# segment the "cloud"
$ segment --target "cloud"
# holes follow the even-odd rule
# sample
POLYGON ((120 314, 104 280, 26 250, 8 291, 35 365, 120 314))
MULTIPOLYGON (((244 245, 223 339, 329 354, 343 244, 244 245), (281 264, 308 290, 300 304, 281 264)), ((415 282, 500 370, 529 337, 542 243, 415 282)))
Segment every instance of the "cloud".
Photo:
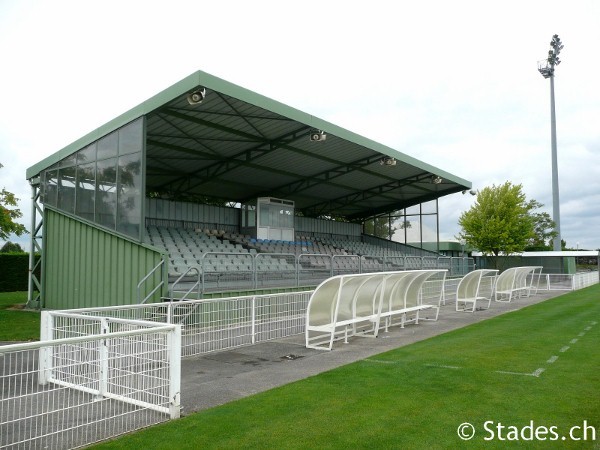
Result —
MULTIPOLYGON (((536 61, 545 57, 552 34, 558 33, 565 44, 556 76, 557 127, 563 239, 593 248, 600 247, 594 224, 598 223, 599 168, 596 162, 600 148, 600 91, 596 88, 600 59, 594 57, 600 37, 600 3, 593 0, 575 0, 566 4, 554 0, 508 1, 494 4, 464 0, 403 3, 343 1, 291 3, 272 1, 199 2, 174 0, 165 5, 145 1, 59 1, 3 2, 0 6, 0 53, 3 58, 0 89, 4 107, 0 109, 0 183, 20 197, 25 224, 29 225, 29 188, 25 179, 25 169, 196 70, 200 69, 349 129, 472 182, 476 189, 509 181, 523 184, 527 196, 542 202, 548 212, 552 207, 550 149, 549 84, 537 71, 536 61)), ((441 236, 450 240, 457 232, 457 216, 471 205, 472 197, 457 194, 440 199, 441 236)))

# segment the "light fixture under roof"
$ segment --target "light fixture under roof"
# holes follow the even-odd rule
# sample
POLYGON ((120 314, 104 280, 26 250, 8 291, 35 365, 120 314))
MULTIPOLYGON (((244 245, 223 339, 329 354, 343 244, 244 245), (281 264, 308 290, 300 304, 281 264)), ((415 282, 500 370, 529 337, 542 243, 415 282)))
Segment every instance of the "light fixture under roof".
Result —
POLYGON ((380 161, 380 165, 391 166, 395 166, 396 164, 396 159, 392 157, 390 157, 384 156, 380 161))
POLYGON ((187 99, 187 100, 190 105, 194 105, 194 106, 202 103, 206 96, 206 88, 202 87, 188 94, 187 99))
POLYGON ((325 132, 321 130, 313 129, 315 130, 311 130, 310 135, 310 140, 313 141, 318 142, 325 141, 327 136, 325 132))
POLYGON ((438 176, 432 175, 431 180, 432 183, 438 185, 436 184, 441 184, 443 180, 442 178, 438 176))

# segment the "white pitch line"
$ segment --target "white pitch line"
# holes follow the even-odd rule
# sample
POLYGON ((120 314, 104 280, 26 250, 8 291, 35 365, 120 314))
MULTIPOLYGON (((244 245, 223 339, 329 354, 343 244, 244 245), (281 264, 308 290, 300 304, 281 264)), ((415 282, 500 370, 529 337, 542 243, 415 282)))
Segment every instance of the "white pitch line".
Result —
POLYGON ((559 351, 563 353, 567 351, 570 347, 569 346, 565 346, 563 347, 559 350, 559 351))
POLYGON ((496 371, 496 373, 512 375, 527 376, 536 376, 532 373, 523 373, 507 371, 496 371))
POLYGON ((577 340, 579 339, 575 338, 571 340, 570 343, 573 344, 577 343, 579 341, 577 340))
POLYGON ((364 359, 364 361, 372 362, 382 364, 396 364, 399 362, 395 361, 375 360, 371 359, 370 359, 364 359))
POLYGON ((557 356, 552 356, 548 361, 547 359, 547 363, 549 363, 550 364, 555 362, 559 357, 557 356))
POLYGON ((507 371, 496 371, 496 373, 498 373, 512 375, 527 376, 538 377, 546 370, 543 368, 539 368, 534 371, 535 372, 529 373, 523 373, 507 371))
POLYGON ((595 325, 599 322, 596 321, 592 321, 591 324, 593 325, 595 325))
POLYGON ((425 364, 426 367, 442 368, 453 369, 461 369, 461 367, 448 365, 430 364, 425 364))
POLYGON ((590 331, 592 327, 590 326, 586 327, 583 329, 586 331, 590 331))
POLYGON ((582 332, 578 334, 578 337, 582 337, 585 336, 586 333, 584 332, 582 332))

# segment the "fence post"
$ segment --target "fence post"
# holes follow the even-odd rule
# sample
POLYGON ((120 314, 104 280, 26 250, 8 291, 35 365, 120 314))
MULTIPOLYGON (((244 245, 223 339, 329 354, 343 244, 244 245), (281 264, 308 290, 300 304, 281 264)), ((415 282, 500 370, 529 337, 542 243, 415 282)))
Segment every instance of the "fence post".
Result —
MULTIPOLYGON (((52 354, 53 348, 50 346, 39 348, 39 359, 38 380, 38 384, 42 385, 46 385, 53 376, 52 371, 52 354)), ((49 311, 43 310, 42 309, 41 313, 40 342, 53 340, 53 317, 49 311)))
POLYGON ((167 334, 167 350, 169 353, 169 375, 169 411, 171 419, 176 419, 180 417, 180 413, 181 373, 181 325, 176 325, 174 329, 167 334))
POLYGON ((330 277, 333 277, 334 272, 334 268, 333 266, 334 262, 333 257, 336 255, 329 255, 330 261, 330 277))
MULTIPOLYGON (((98 398, 103 397, 107 391, 108 383, 108 344, 107 339, 102 339, 98 341, 99 351, 99 375, 98 398)), ((105 335, 110 331, 107 318, 103 317, 100 322, 101 326, 101 334, 105 335)))
POLYGON ((256 296, 252 296, 251 309, 251 338, 252 344, 256 344, 256 334, 255 336, 256 330, 256 296))

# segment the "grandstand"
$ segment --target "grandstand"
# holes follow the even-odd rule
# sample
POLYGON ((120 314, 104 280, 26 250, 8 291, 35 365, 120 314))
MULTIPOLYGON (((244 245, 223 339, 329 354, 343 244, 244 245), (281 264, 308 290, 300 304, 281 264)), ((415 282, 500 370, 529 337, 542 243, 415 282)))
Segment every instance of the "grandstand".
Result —
POLYGON ((452 265, 435 252, 366 235, 362 225, 368 220, 421 205, 433 205, 437 215, 437 198, 470 189, 471 183, 431 165, 318 118, 208 74, 200 70, 27 169, 26 177, 32 188, 32 211, 29 307, 58 309, 119 305, 162 300, 178 290, 199 295, 216 292, 313 286, 332 274, 452 265))

